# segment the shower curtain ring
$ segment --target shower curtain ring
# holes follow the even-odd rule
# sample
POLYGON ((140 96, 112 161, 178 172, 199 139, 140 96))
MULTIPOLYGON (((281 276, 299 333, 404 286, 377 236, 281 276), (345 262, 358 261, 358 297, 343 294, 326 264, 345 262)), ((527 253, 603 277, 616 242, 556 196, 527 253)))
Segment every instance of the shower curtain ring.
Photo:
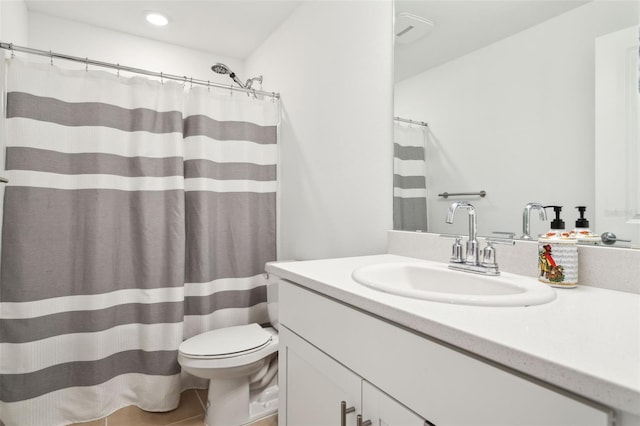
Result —
POLYGON ((11 55, 11 59, 14 59, 15 57, 15 52, 13 47, 13 43, 10 43, 9 48, 10 46, 11 55))
POLYGON ((50 55, 50 65, 53 66, 53 55, 51 50, 49 51, 50 55))
POLYGON ((211 81, 207 80, 207 88, 210 93, 210 82, 211 81))
POLYGON ((88 57, 85 57, 85 71, 88 72, 88 57))
POLYGON ((191 77, 190 80, 190 89, 193 89, 193 77, 191 77))
POLYGON ((233 85, 228 86, 230 87, 230 96, 233 96, 233 85))
POLYGON ((117 67, 117 76, 119 79, 120 75, 120 66, 118 62, 117 67))
POLYGON ((163 72, 161 72, 160 75, 161 84, 163 85, 164 83, 163 76, 163 72))

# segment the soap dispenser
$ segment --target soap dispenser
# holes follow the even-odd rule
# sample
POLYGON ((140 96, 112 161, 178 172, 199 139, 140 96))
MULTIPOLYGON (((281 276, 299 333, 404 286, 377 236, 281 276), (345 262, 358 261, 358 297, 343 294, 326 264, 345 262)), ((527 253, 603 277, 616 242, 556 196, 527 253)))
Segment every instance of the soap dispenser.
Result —
POLYGON ((573 237, 565 229, 565 222, 559 217, 563 206, 545 206, 545 208, 553 207, 555 215, 555 219, 551 221, 551 229, 545 234, 541 235, 538 241, 538 280, 554 287, 567 288, 572 288, 577 286, 578 280, 578 256, 577 239, 573 237))
POLYGON ((591 232, 589 228, 589 221, 584 217, 586 210, 586 206, 576 206, 576 209, 578 209, 580 217, 576 220, 575 224, 575 228, 571 231, 570 236, 577 239, 581 243, 596 244, 602 241, 601 240, 600 236, 591 232))
POLYGON ((555 217, 551 222, 550 229, 547 233, 540 237, 549 239, 565 237, 569 237, 569 233, 565 231, 565 222, 560 218, 560 214, 562 210, 562 206, 555 206, 552 205, 548 206, 544 206, 544 208, 553 208, 555 217))

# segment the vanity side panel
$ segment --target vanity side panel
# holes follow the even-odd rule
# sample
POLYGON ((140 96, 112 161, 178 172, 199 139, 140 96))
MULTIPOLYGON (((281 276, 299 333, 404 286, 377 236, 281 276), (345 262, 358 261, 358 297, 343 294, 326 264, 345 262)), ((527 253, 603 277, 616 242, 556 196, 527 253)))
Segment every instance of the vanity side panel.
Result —
POLYGON ((446 347, 413 333, 287 282, 281 282, 281 322, 293 331, 420 415, 438 425, 468 424, 493 426, 545 425, 569 426, 612 425, 612 413, 605 408, 592 406, 446 347))

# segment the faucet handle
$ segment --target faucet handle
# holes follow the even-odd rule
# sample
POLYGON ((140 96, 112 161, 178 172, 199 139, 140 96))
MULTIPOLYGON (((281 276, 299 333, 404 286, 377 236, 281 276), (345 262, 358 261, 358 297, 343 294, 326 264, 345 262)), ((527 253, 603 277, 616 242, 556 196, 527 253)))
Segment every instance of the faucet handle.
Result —
POLYGON ((515 245, 515 240, 512 238, 485 237, 486 242, 486 246, 483 250, 483 259, 481 263, 483 267, 494 269, 498 274, 498 265, 496 261, 496 251, 492 244, 515 245))
POLYGON ((488 239, 487 239, 485 248, 483 250, 483 259, 481 265, 484 267, 495 268, 497 269, 495 250, 493 247, 493 241, 488 239))
POLYGON ((483 259, 481 264, 483 267, 490 268, 494 269, 497 274, 498 266, 496 260, 496 251, 492 244, 515 245, 515 240, 512 238, 485 237, 486 242, 486 246, 483 250, 483 259))
POLYGON ((459 235, 449 234, 440 234, 440 237, 447 238, 452 238, 456 240, 452 246, 452 254, 449 262, 458 263, 464 263, 463 251, 463 247, 461 243, 463 236, 459 235))
POLYGON ((612 245, 619 241, 622 242, 631 242, 631 240, 617 238, 617 237, 614 233, 610 232, 606 232, 601 235, 601 239, 604 244, 608 245, 612 245))

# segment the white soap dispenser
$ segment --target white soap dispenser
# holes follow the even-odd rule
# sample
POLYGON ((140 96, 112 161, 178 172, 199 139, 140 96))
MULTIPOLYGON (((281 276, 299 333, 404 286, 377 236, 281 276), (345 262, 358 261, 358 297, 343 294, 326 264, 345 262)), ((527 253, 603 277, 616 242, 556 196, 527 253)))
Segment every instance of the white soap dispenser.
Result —
POLYGON ((545 206, 545 208, 552 207, 555 213, 555 218, 551 223, 551 229, 545 234, 541 235, 538 241, 538 280, 554 287, 567 288, 572 288, 577 287, 578 281, 578 256, 577 239, 573 237, 565 229, 565 222, 559 217, 563 206, 545 206))

